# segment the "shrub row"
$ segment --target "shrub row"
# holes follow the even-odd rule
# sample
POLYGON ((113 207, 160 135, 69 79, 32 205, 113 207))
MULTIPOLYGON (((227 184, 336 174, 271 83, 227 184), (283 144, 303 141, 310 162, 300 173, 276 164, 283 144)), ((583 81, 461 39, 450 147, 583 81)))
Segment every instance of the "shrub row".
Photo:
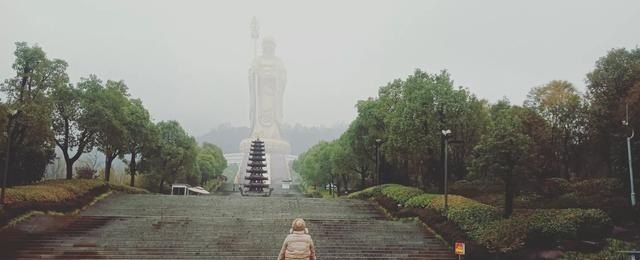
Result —
POLYGON ((38 184, 12 187, 6 190, 6 207, 0 211, 0 227, 8 223, 11 219, 31 211, 46 211, 69 212, 81 208, 85 206, 95 199, 95 197, 110 190, 129 193, 149 193, 145 189, 133 188, 127 186, 110 184, 100 180, 90 179, 74 179, 72 180, 62 180, 46 181, 38 184))
POLYGON ((392 199, 396 202, 403 205, 410 199, 414 197, 423 193, 422 190, 416 188, 403 186, 401 185, 393 184, 391 185, 387 185, 381 188, 381 192, 383 195, 392 199))
POLYGON ((611 219, 603 211, 596 209, 538 209, 525 212, 520 212, 507 219, 497 219, 478 226, 476 229, 470 232, 470 236, 475 240, 483 244, 490 252, 508 253, 512 253, 520 249, 525 245, 532 246, 551 246, 563 240, 586 239, 592 239, 597 240, 605 238, 609 233, 612 227, 611 219))
POLYGON ((82 195, 94 189, 102 187, 106 187, 107 183, 97 180, 76 179, 72 180, 63 180, 47 181, 33 185, 19 186, 7 189, 5 201, 8 207, 18 207, 24 204, 41 203, 57 203, 63 201, 69 200, 82 195))
POLYGON ((607 239, 605 246, 599 251, 594 253, 589 253, 579 252, 575 251, 567 252, 558 259, 563 260, 595 260, 610 259, 612 260, 617 259, 622 260, 629 259, 618 251, 630 251, 634 249, 634 244, 620 240, 614 239, 607 239))
MULTIPOLYGON (((453 223, 476 243, 485 246, 490 252, 508 254, 514 253, 525 245, 551 245, 562 240, 582 238, 595 239, 602 239, 608 234, 612 227, 611 220, 606 213, 598 209, 541 209, 518 212, 508 219, 501 219, 499 209, 459 195, 448 195, 448 215, 441 220, 453 223)), ((362 199, 382 196, 387 199, 379 201, 391 200, 400 206, 426 210, 418 214, 444 214, 444 197, 440 194, 430 194, 424 193, 417 189, 394 184, 389 184, 379 187, 372 187, 349 195, 348 198, 358 198, 362 199)), ((421 218, 440 219, 436 216, 431 217, 420 216, 421 218)), ((390 209, 398 210, 395 206, 390 209)))
POLYGON ((377 186, 373 186, 356 192, 350 193, 347 197, 347 198, 356 199, 367 199, 375 197, 382 195, 382 189, 386 187, 400 186, 403 187, 401 185, 395 184, 385 184, 383 185, 377 186))

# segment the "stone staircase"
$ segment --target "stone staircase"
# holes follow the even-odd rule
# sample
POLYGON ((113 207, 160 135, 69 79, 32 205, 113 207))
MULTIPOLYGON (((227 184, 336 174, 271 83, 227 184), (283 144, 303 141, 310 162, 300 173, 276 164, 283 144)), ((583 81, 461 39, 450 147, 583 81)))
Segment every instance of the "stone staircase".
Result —
POLYGON ((431 233, 415 222, 389 221, 372 202, 342 199, 320 199, 289 197, 267 197, 213 196, 187 197, 155 195, 114 195, 97 203, 78 215, 68 216, 36 215, 19 224, 0 231, 0 259, 242 259, 276 259, 283 240, 288 232, 292 218, 304 217, 316 245, 318 259, 455 259, 451 250, 431 233))

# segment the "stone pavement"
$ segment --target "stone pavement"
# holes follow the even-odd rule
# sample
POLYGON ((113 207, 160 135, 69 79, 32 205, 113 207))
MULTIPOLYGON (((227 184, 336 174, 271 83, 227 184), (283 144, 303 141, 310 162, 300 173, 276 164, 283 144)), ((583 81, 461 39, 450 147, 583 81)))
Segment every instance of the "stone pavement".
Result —
POLYGON ((290 197, 267 197, 213 196, 189 197, 158 195, 129 195, 120 194, 110 196, 77 215, 71 216, 58 216, 36 215, 17 225, 0 231, 0 259, 26 259, 35 258, 60 259, 275 259, 294 217, 304 217, 317 248, 318 259, 456 259, 447 247, 431 233, 415 222, 389 221, 372 202, 346 199, 321 199, 290 197))

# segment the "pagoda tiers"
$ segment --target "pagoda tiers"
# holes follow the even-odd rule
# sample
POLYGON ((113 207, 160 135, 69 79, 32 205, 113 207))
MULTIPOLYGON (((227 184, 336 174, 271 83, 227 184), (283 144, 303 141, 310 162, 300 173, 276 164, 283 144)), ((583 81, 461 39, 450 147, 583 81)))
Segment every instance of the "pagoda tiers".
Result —
POLYGON ((268 178, 265 174, 267 173, 266 166, 266 155, 264 142, 259 139, 251 142, 250 154, 249 154, 245 180, 249 181, 243 185, 245 189, 240 189, 243 196, 248 195, 255 195, 270 196, 272 190, 266 182, 268 178))

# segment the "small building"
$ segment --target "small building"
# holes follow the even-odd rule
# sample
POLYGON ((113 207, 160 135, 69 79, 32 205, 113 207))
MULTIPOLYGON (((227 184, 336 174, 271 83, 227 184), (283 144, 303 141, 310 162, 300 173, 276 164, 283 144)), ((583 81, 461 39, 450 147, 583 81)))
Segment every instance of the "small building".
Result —
POLYGON ((211 194, 200 186, 193 187, 187 184, 173 184, 171 188, 171 195, 185 196, 192 195, 206 195, 211 194))
POLYGON ((282 189, 285 190, 289 190, 290 188, 290 186, 292 182, 292 180, 282 180, 282 189))

